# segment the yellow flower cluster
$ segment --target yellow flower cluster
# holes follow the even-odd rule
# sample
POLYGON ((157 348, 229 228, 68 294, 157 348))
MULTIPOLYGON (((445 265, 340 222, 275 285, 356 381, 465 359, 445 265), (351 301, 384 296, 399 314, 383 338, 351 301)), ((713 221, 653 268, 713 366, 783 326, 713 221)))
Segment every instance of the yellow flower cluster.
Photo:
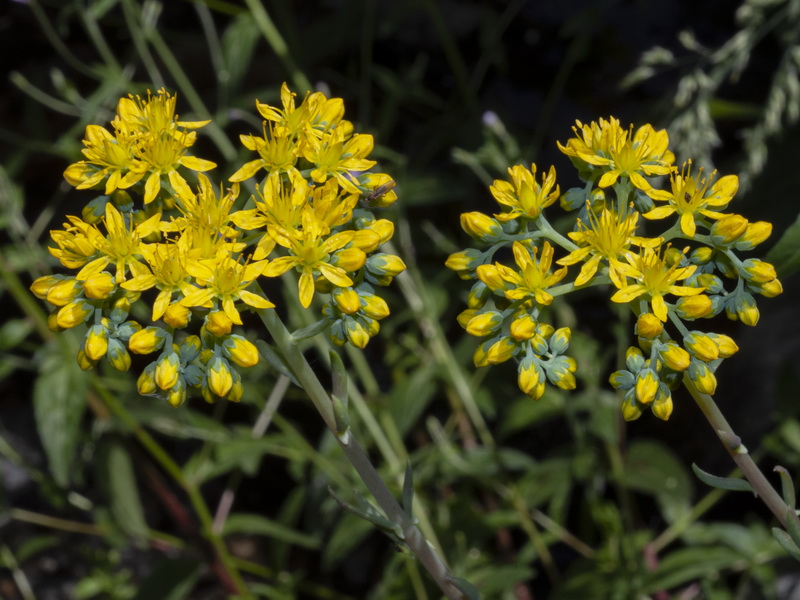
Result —
POLYGON ((209 402, 222 398, 238 401, 244 393, 237 368, 255 365, 260 357, 254 344, 232 330, 234 325, 242 325, 242 310, 264 310, 274 307, 257 285, 261 277, 276 277, 291 270, 297 273, 300 304, 309 307, 316 292, 325 294, 318 331, 327 329, 333 342, 364 348, 390 310, 385 301, 376 294, 373 286, 385 286, 406 267, 399 257, 376 251, 393 236, 393 223, 375 217, 369 207, 391 205, 396 199, 393 180, 383 173, 363 173, 376 164, 367 158, 373 146, 372 136, 353 133, 353 125, 344 119, 343 100, 312 93, 296 108, 294 96, 284 83, 281 92, 282 108, 255 103, 264 120, 264 137, 242 136, 243 145, 260 155, 232 174, 230 188, 218 190, 204 173, 216 167, 215 163, 188 155, 204 122, 180 121, 175 113, 176 97, 165 91, 120 99, 110 131, 94 124, 87 127, 83 160, 68 167, 64 178, 77 189, 97 189, 102 193, 84 208, 81 217, 68 216, 63 228, 50 232, 55 245, 48 250, 74 275, 48 275, 33 281, 32 292, 53 306, 50 328, 60 330, 88 324, 78 359, 81 368, 90 369, 103 359, 122 372, 131 366, 131 354, 161 353, 144 369, 137 383, 140 394, 160 396, 175 406, 183 403, 193 387, 209 402), (241 182, 263 171, 267 174, 245 206, 236 208, 241 182), (150 326, 128 319, 132 302, 151 301, 150 326), (196 187, 188 182, 186 170, 195 171, 196 187), (189 334, 193 321, 200 330, 189 334))
POLYGON ((751 223, 740 215, 724 212, 738 189, 738 177, 693 172, 691 161, 676 169, 666 131, 647 126, 623 129, 616 118, 585 124, 577 121, 575 136, 559 147, 576 168, 583 184, 561 194, 553 167, 537 178, 537 165, 510 167, 510 181, 495 181, 490 190, 503 211, 491 216, 476 211, 461 215, 462 229, 488 249, 469 248, 451 255, 445 263, 463 279, 474 281, 459 321, 469 334, 484 338, 473 356, 477 367, 513 359, 518 363, 519 389, 537 400, 545 393, 545 380, 563 389, 575 388, 576 361, 564 355, 571 335, 567 328, 557 330, 541 320, 543 310, 556 296, 593 285, 612 284, 612 302, 629 304, 636 315, 638 346, 628 349, 626 367, 609 378, 614 387, 624 392, 623 415, 628 420, 638 418, 648 406, 658 418, 668 419, 673 408, 671 391, 686 377, 702 393, 713 394, 716 388, 715 372, 721 361, 739 350, 727 335, 690 329, 689 322, 725 313, 730 319, 754 326, 760 318, 753 293, 772 298, 783 290, 772 265, 756 259, 741 260, 737 253, 752 249, 770 236, 771 224, 764 222, 751 223), (564 237, 551 226, 543 212, 558 200, 565 211, 579 210, 573 229, 564 237), (643 222, 666 220, 666 229, 658 236, 640 235, 643 222), (500 249, 510 245, 516 265, 512 267, 491 260, 500 249), (567 275, 571 266, 581 265, 570 281, 567 275), (567 253, 555 261, 555 246, 567 253))

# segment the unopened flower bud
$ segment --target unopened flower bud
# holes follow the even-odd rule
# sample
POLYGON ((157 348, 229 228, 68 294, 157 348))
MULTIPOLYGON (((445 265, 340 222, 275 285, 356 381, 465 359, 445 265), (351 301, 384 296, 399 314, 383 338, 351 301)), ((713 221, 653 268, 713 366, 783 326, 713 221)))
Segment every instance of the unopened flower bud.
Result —
POLYGON ((663 325, 658 317, 651 313, 643 313, 637 318, 636 329, 636 334, 646 339, 651 340, 655 338, 661 334, 663 330, 663 325))
POLYGON ((88 331, 84 339, 84 351, 89 360, 96 361, 105 356, 108 350, 109 343, 108 332, 106 328, 98 324, 92 326, 88 331))
POLYGON ((77 353, 77 362, 80 369, 84 371, 88 371, 92 369, 96 365, 98 361, 90 359, 81 348, 77 353))
POLYGON ((223 337, 231 332, 233 324, 232 320, 222 311, 212 311, 206 317, 206 328, 209 332, 218 337, 223 337))
POLYGON ((107 358, 112 367, 121 372, 126 372, 130 369, 131 363, 131 357, 123 343, 116 339, 110 339, 107 354, 107 358))
POLYGON ((518 386, 525 394, 537 400, 542 394, 536 395, 539 390, 540 384, 544 384, 545 375, 539 363, 532 357, 527 357, 520 361, 518 368, 518 386))
POLYGON ((367 261, 367 266, 369 271, 382 275, 394 277, 401 273, 406 269, 406 265, 399 257, 383 253, 379 253, 369 257, 367 261))
POLYGON ((553 359, 547 371, 548 379, 555 385, 563 390, 571 390, 576 388, 576 381, 574 373, 577 369, 577 364, 574 358, 562 355, 553 359))
POLYGON ((467 301, 467 306, 470 308, 480 308, 484 306, 490 295, 490 289, 481 281, 477 281, 473 285, 468 294, 467 301))
POLYGON ((644 368, 637 375, 635 387, 635 393, 637 401, 642 404, 648 404, 653 401, 658 390, 660 381, 656 372, 651 368, 644 368))
POLYGON ((364 302, 364 306, 362 308, 362 312, 370 318, 378 320, 385 318, 390 314, 389 308, 385 300, 374 294, 370 294, 361 297, 364 302))
POLYGON ((467 325, 466 330, 470 335, 481 337, 496 334, 499 330, 503 321, 503 317, 501 313, 494 311, 488 311, 473 317, 467 325))
POLYGON ((215 356, 208 362, 207 373, 207 383, 209 388, 216 396, 223 397, 227 395, 233 384, 233 378, 231 369, 227 360, 219 356, 215 356))
POLYGON ((675 371, 684 371, 688 368, 691 359, 689 353, 674 342, 667 342, 661 350, 659 354, 666 366, 675 371))
POLYGON ((701 332, 697 331, 693 331, 684 337, 684 347, 694 356, 704 362, 709 362, 719 358, 719 348, 712 338, 701 332))
POLYGON ((153 394, 157 391, 158 387, 155 380, 155 370, 156 368, 155 363, 150 363, 145 368, 137 380, 137 387, 139 394, 145 396, 153 394))
POLYGON ((688 296, 680 297, 677 302, 676 307, 679 317, 686 319, 696 319, 708 316, 712 313, 713 306, 710 297, 704 294, 699 294, 694 296, 688 296))
POLYGON ((714 223, 711 228, 710 233, 712 241, 716 244, 729 244, 735 241, 747 231, 748 221, 740 215, 731 214, 723 217, 714 223))
POLYGON ((361 307, 361 300, 359 295, 353 288, 349 287, 344 288, 338 287, 333 290, 333 299, 337 306, 343 313, 352 314, 358 312, 361 307))
POLYGON ((704 265, 708 263, 713 256, 714 252, 712 248, 705 246, 697 248, 690 253, 689 258, 692 263, 696 265, 704 265))
POLYGON ((739 350, 738 346, 732 338, 724 334, 708 333, 709 337, 716 343, 719 349, 719 358, 727 358, 733 355, 739 350))
POLYGON ((358 320, 354 318, 348 317, 345 320, 345 334, 349 342, 354 346, 361 349, 365 348, 369 341, 370 337, 369 330, 358 320))
POLYGON ((777 278, 776 270, 772 264, 756 259, 748 259, 743 262, 744 272, 744 277, 750 282, 756 284, 763 284, 777 278))
POLYGON ((92 274, 83 281, 83 287, 87 298, 98 299, 104 299, 111 295, 116 288, 116 283, 113 275, 105 271, 92 274))
POLYGON ((782 293, 783 291, 782 284, 777 278, 773 280, 760 285, 757 290, 759 294, 769 298, 774 297, 782 293))
POLYGON ((83 323, 95 310, 93 306, 86 302, 79 301, 65 305, 59 309, 56 320, 57 326, 63 329, 69 329, 83 323))
POLYGON ((510 334, 515 340, 520 341, 531 339, 536 333, 537 323, 530 314, 525 313, 519 317, 513 319, 510 326, 510 334))
POLYGON ((634 394, 630 393, 626 395, 621 407, 623 418, 627 421, 632 421, 637 419, 642 416, 643 410, 641 406, 637 401, 634 394))
POLYGON ((764 221, 757 222, 748 224, 746 231, 736 242, 735 249, 741 251, 747 251, 764 242, 772 234, 772 224, 764 221))
POLYGON ((631 372, 635 374, 639 372, 644 366, 645 360, 640 349, 632 346, 626 352, 626 365, 631 372))
POLYGON ((237 365, 243 367, 250 367, 257 364, 259 357, 257 347, 246 339, 238 335, 229 335, 223 343, 223 348, 227 357, 231 359, 237 365))
POLYGON ((487 352, 487 360, 489 364, 499 364, 510 359, 517 347, 516 345, 510 337, 503 337, 490 346, 487 352))
POLYGON ((159 388, 163 390, 171 389, 178 382, 180 374, 180 361, 176 352, 162 355, 157 361, 154 375, 155 381, 159 388))
POLYGON ((191 318, 191 310, 178 302, 175 302, 167 307, 162 318, 168 325, 176 329, 182 328, 187 326, 191 318))
POLYGON ((36 297, 42 300, 45 300, 50 289, 55 285, 64 280, 64 276, 54 275, 46 275, 48 276, 39 277, 31 284, 30 289, 36 297))
POLYGON ((367 259, 365 251, 357 247, 350 247, 339 250, 332 255, 330 263, 333 265, 340 268, 347 272, 354 272, 363 267, 367 259))
POLYGON ((70 303, 81 294, 83 289, 81 283, 74 278, 68 278, 59 281, 50 286, 47 292, 46 297, 47 302, 58 307, 62 307, 70 303))
POLYGON ((734 309, 736 317, 744 324, 750 326, 756 326, 760 316, 754 297, 746 292, 738 295, 734 302, 734 309))
POLYGON ((169 390, 167 394, 167 402, 174 407, 178 407, 186 401, 187 393, 187 387, 183 378, 179 377, 176 383, 169 390))
POLYGON ((666 393, 661 393, 661 389, 651 407, 653 414, 658 418, 662 420, 667 421, 671 415, 673 410, 673 404, 672 397, 668 390, 666 393))
POLYGON ((550 349, 553 354, 563 354, 568 348, 571 338, 571 330, 567 326, 556 330, 549 339, 549 343, 550 349))
POLYGON ((503 231, 501 225, 494 219, 480 212, 470 212, 461 214, 461 223, 462 229, 472 237, 480 241, 486 241, 496 239, 503 231))
POLYGON ((129 349, 134 353, 139 354, 149 354, 159 349, 163 345, 166 338, 166 332, 160 328, 155 326, 151 326, 140 330, 132 334, 128 342, 129 349))
POLYGON ((716 377, 706 364, 700 361, 693 360, 690 365, 687 373, 690 379, 697 389, 702 393, 713 395, 716 389, 717 383, 716 377))

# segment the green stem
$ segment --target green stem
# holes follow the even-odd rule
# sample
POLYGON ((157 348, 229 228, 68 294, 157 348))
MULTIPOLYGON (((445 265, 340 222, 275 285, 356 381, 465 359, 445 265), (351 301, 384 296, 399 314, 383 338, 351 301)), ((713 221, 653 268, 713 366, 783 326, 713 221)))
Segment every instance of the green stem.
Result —
POLYGON ((699 392, 688 376, 684 375, 683 382, 686 387, 718 436, 729 454, 758 495, 783 526, 786 527, 786 519, 795 513, 783 500, 781 496, 769 482, 753 460, 721 412, 711 396, 699 392))
POLYGON ((400 526, 405 544, 427 570, 447 598, 455 600, 463 600, 463 595, 452 583, 452 577, 444 563, 417 527, 406 515, 356 440, 354 435, 336 435, 337 429, 331 399, 302 353, 293 340, 290 333, 274 310, 263 310, 257 312, 294 375, 305 390, 328 428, 335 436, 347 458, 379 505, 388 519, 400 526))
POLYGON ((215 533, 213 517, 198 487, 193 483, 187 480, 181 468, 146 430, 139 423, 116 396, 112 394, 95 378, 93 382, 94 388, 111 412, 125 424, 156 461, 187 494, 194 510, 200 521, 202 534, 212 545, 220 563, 238 591, 245 598, 252 598, 242 577, 235 565, 222 537, 215 533))

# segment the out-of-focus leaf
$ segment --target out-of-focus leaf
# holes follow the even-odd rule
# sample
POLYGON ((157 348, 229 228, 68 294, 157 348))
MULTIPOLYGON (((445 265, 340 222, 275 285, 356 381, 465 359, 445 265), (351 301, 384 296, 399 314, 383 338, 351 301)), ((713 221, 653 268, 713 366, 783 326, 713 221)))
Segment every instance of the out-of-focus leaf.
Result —
POLYGON ((345 559, 352 550, 361 544, 368 535, 375 530, 373 524, 348 512, 344 512, 334 529, 330 539, 325 543, 322 553, 322 567, 324 571, 329 572, 338 566, 341 561, 345 559))
POLYGON ((312 549, 318 549, 321 541, 316 537, 296 530, 263 516, 249 513, 237 513, 229 516, 225 523, 224 535, 236 533, 245 533, 249 535, 261 535, 302 547, 312 549))
POLYGON ((667 521, 673 522, 689 510, 692 491, 692 482, 685 468, 668 447, 656 441, 644 440, 635 440, 629 445, 623 479, 627 487, 655 496, 667 521))
POLYGON ((132 461, 126 447, 121 442, 113 441, 108 444, 103 457, 105 461, 105 475, 108 487, 110 510, 116 524, 127 534, 142 539, 147 538, 149 531, 140 499, 132 461))
POLYGON ((475 583, 480 590, 481 595, 472 596, 466 591, 471 588, 477 594, 477 589, 471 585, 466 589, 460 587, 461 591, 467 593, 469 598, 478 598, 482 596, 486 598, 498 597, 501 593, 513 588, 516 583, 532 579, 535 572, 531 566, 525 565, 499 565, 495 564, 469 574, 469 580, 475 583))
POLYGON ((766 255, 765 260, 773 264, 781 278, 787 277, 798 270, 800 267, 800 214, 795 222, 786 229, 780 239, 771 249, 766 255))
POLYGON ((252 55, 260 35, 256 22, 248 11, 234 18, 224 33, 221 42, 223 59, 228 76, 220 82, 229 90, 235 90, 246 73, 248 67, 252 62, 252 55))
POLYGON ((537 463, 525 471, 524 477, 519 480, 518 487, 528 507, 536 507, 563 493, 571 487, 573 479, 571 467, 571 460, 567 458, 552 458, 537 463))
POLYGON ((65 357, 61 344, 53 343, 44 347, 40 360, 40 371, 34 386, 33 399, 37 428, 48 459, 51 473, 58 484, 65 487, 69 486, 71 465, 79 437, 81 420, 85 409, 88 386, 88 375, 81 371, 74 357, 65 357))
POLYGON ((16 549, 15 554, 19 563, 23 563, 29 558, 44 550, 58 545, 61 541, 57 536, 51 535, 42 535, 32 537, 26 540, 16 549))
POLYGON ((696 579, 717 574, 722 570, 742 561, 743 557, 741 553, 729 548, 717 546, 709 547, 694 547, 674 551, 666 555, 660 562, 657 570, 647 576, 642 593, 649 593, 682 585, 696 579))
POLYGON ((480 594, 474 585, 465 579, 453 577, 450 580, 453 585, 466 596, 467 600, 480 600, 480 594))
POLYGON ((519 398, 510 405, 504 413, 504 418, 499 429, 501 435, 506 436, 514 433, 546 422, 560 415, 563 409, 563 396, 556 394, 548 394, 536 401, 526 396, 519 398))
POLYGON ((392 388, 389 398, 389 408, 392 419, 401 435, 405 435, 418 419, 428 405, 437 389, 434 382, 435 370, 433 366, 429 365, 418 368, 409 376, 402 379, 392 388))
POLYGON ((190 597, 190 593, 200 575, 199 564, 194 560, 182 558, 164 560, 157 565, 141 585, 133 600, 183 600, 190 597))
POLYGON ((6 351, 16 347, 30 333, 33 328, 32 322, 27 319, 13 319, 4 323, 0 328, 0 351, 6 351))
POLYGON ((197 439, 210 442, 223 442, 231 438, 231 433, 225 425, 218 420, 207 416, 185 405, 178 410, 163 403, 147 400, 136 406, 129 407, 129 411, 136 417, 138 421, 163 434, 182 439, 197 439))
POLYGON ((772 531, 775 538, 789 555, 796 560, 800 561, 800 550, 787 532, 778 528, 773 528, 772 531))

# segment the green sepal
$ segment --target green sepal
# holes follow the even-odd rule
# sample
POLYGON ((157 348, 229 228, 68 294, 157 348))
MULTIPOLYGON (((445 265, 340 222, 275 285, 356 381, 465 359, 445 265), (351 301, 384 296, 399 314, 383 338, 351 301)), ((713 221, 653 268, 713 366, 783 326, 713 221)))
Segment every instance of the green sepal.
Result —
POLYGON ((779 543, 790 556, 800 562, 800 550, 787 532, 777 527, 772 529, 773 535, 779 543))
POLYGON ((261 355, 266 359, 268 363, 280 373, 284 375, 294 384, 299 387, 303 387, 301 385, 284 360, 274 349, 271 345, 267 344, 264 340, 257 340, 256 345, 261 355))
POLYGON ((413 522, 413 497, 414 493, 413 480, 413 472, 410 461, 408 461, 403 482, 402 495, 402 506, 407 517, 407 518, 413 522))
POLYGON ((700 469, 697 465, 693 463, 692 468, 696 476, 702 481, 708 485, 715 488, 733 491, 749 491, 755 493, 752 487, 748 481, 741 479, 722 477, 712 475, 700 469))
POLYGON ((316 322, 306 327, 296 330, 291 333, 292 340, 296 343, 303 340, 313 337, 329 328, 331 321, 327 318, 316 322))
POLYGON ((330 486, 328 490, 330 494, 341 507, 358 517, 371 523, 388 536, 396 544, 400 547, 405 547, 404 534, 400 525, 388 519, 384 516, 358 492, 354 492, 357 506, 350 504, 336 495, 330 486))
POLYGON ((780 466, 776 466, 774 469, 775 472, 778 472, 781 478, 782 488, 782 495, 785 502, 791 509, 795 509, 796 499, 794 485, 790 475, 786 469, 780 466))
POLYGON ((471 583, 465 579, 454 577, 448 577, 448 581, 466 596, 467 600, 480 600, 480 595, 476 587, 471 583))

